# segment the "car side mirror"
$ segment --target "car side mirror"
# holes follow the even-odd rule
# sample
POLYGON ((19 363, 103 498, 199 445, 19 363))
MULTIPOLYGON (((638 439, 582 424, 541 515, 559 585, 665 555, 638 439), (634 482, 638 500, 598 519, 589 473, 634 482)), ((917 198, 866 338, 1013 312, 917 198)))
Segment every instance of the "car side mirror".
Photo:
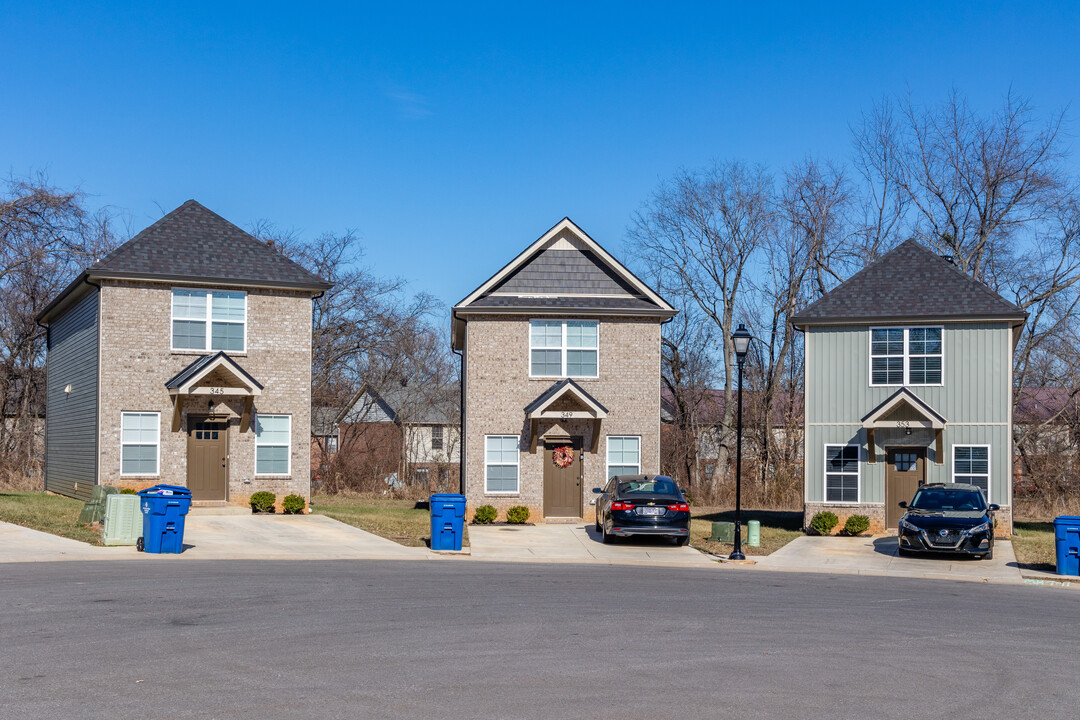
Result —
POLYGON ((593 487, 592 492, 596 494, 600 494, 603 492, 601 488, 594 488, 593 487))
POLYGON ((996 511, 1000 510, 1000 506, 997 504, 990 504, 988 509, 992 511, 996 511))
POLYGON ((901 508, 905 508, 905 510, 908 506, 908 505, 906 501, 902 501, 897 504, 901 508))

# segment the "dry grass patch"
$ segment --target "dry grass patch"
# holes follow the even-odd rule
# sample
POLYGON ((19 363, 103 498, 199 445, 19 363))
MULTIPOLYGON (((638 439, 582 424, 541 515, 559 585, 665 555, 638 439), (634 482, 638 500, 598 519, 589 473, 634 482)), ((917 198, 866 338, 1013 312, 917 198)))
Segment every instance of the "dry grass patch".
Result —
POLYGON ((1056 572, 1056 554, 1054 525, 1050 522, 1015 521, 1012 542, 1018 565, 1023 569, 1044 572, 1056 572))
POLYGON ((95 545, 102 545, 100 530, 78 521, 78 517, 85 503, 80 500, 39 492, 18 492, 2 491, 0 495, 0 521, 6 522, 95 545))
MULTIPOLYGON (((761 556, 768 555, 782 547, 796 538, 803 536, 802 525, 803 516, 801 512, 743 510, 742 515, 742 535, 743 553, 748 556, 761 556), (747 544, 748 536, 747 522, 757 519, 761 524, 761 543, 759 547, 752 547, 747 544)), ((723 521, 734 522, 735 511, 712 507, 692 507, 690 544, 697 549, 719 555, 729 555, 733 549, 733 544, 710 541, 713 522, 723 521)))
MULTIPOLYGON (((317 495, 311 499, 311 512, 320 514, 391 540, 405 546, 422 547, 430 545, 430 515, 426 502, 385 498, 380 496, 353 494, 317 495)), ((468 546, 467 528, 464 533, 463 546, 468 546)))

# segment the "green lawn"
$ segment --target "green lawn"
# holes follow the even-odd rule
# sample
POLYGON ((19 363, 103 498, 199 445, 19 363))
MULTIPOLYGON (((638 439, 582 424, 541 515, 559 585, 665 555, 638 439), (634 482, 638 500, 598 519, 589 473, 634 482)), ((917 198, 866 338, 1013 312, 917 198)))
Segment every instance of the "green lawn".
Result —
MULTIPOLYGON (((803 516, 801 512, 743 510, 742 515, 742 531, 743 551, 745 555, 768 555, 782 547, 794 539, 804 535, 802 528, 803 516), (761 547, 751 547, 747 545, 748 533, 746 522, 757 519, 761 524, 761 547)), ((719 555, 727 555, 732 552, 733 544, 713 542, 708 539, 712 533, 712 522, 721 521, 734 522, 735 511, 717 508, 701 507, 692 507, 691 532, 691 545, 697 549, 719 555)))
POLYGON ((1056 572, 1056 558, 1054 525, 1048 522, 1015 521, 1014 528, 1016 535, 1011 539, 1018 563, 1022 569, 1044 572, 1056 572))
MULTIPOLYGON (((410 500, 389 499, 377 496, 351 495, 315 495, 310 504, 312 511, 394 541, 402 545, 420 547, 430 545, 430 515, 425 503, 421 506, 410 500)), ((467 528, 464 533, 463 546, 468 546, 467 528)))
POLYGON ((78 522, 78 517, 84 505, 83 501, 41 492, 5 492, 0 492, 0 520, 56 535, 101 546, 101 535, 99 530, 78 522))

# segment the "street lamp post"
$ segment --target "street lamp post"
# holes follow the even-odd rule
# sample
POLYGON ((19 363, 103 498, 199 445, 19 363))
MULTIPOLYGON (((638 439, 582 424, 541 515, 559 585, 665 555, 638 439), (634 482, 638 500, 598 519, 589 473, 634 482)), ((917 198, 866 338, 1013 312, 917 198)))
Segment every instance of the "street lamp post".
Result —
POLYGON ((728 559, 735 560, 745 560, 741 545, 741 461, 742 439, 742 404, 743 367, 752 336, 741 322, 737 329, 733 332, 732 336, 738 368, 737 428, 736 481, 736 507, 734 537, 734 548, 728 559))

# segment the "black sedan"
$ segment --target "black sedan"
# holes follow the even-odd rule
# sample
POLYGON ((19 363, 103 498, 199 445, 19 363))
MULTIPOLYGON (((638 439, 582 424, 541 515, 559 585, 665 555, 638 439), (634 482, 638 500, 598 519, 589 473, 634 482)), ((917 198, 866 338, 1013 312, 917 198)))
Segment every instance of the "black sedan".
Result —
POLYGON ((594 488, 592 492, 597 493, 595 526, 604 543, 611 543, 616 536, 645 535, 658 535, 672 537, 678 545, 686 545, 689 539, 690 509, 684 496, 671 478, 658 475, 633 475, 612 477, 604 489, 594 488))
POLYGON ((914 552, 931 552, 975 555, 980 558, 992 558, 994 543, 994 512, 1000 508, 994 504, 987 504, 980 488, 973 485, 955 483, 943 484, 927 484, 919 488, 910 504, 903 502, 898 504, 907 511, 898 524, 899 555, 908 555, 914 552))

